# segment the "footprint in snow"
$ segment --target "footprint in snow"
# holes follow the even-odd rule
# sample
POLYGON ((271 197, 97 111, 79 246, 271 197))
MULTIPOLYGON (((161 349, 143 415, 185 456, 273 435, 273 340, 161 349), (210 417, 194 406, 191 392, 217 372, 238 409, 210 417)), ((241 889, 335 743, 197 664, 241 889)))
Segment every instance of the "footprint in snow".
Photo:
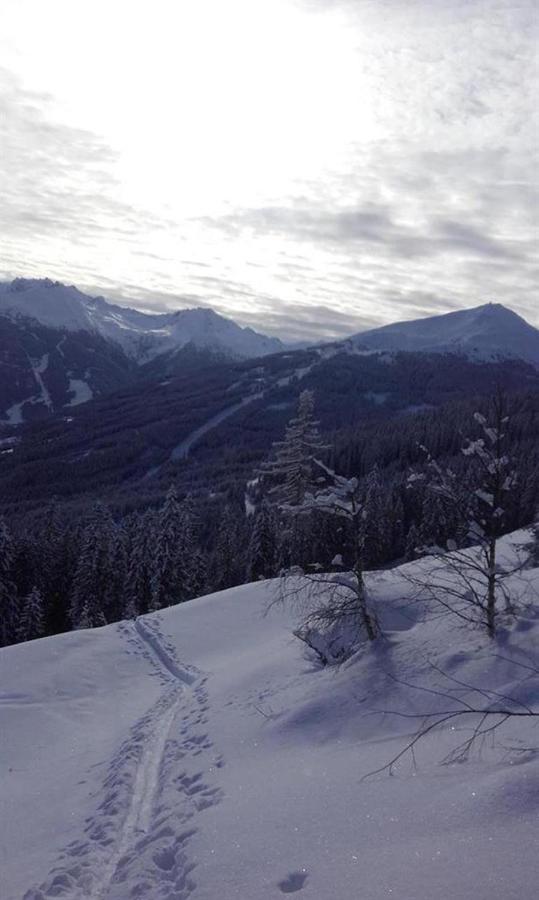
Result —
POLYGON ((308 877, 308 873, 304 871, 300 872, 295 871, 291 873, 284 879, 277 884, 282 893, 293 893, 301 890, 304 886, 308 877))

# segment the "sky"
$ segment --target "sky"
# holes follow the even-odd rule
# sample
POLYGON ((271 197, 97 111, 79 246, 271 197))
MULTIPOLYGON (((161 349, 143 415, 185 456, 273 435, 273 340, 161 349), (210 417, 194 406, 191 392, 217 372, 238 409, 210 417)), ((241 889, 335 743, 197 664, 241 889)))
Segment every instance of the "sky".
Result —
POLYGON ((538 0, 132 0, 1 0, 0 21, 0 277, 51 277, 137 308, 156 311, 206 304, 241 323, 289 341, 339 337, 379 325, 499 301, 539 326, 537 295, 538 33, 538 0))

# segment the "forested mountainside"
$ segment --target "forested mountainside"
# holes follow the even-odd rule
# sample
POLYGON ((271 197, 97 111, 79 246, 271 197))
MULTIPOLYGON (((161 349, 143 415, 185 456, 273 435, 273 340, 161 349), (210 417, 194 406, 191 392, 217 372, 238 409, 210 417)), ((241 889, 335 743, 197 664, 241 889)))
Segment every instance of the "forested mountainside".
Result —
POLYGON ((336 346, 275 355, 264 359, 202 367, 159 381, 146 382, 94 401, 48 421, 4 431, 5 446, 0 454, 1 507, 7 511, 30 509, 54 497, 72 500, 102 498, 124 510, 158 501, 173 479, 181 489, 216 493, 236 488, 252 476, 252 470, 283 431, 302 389, 313 389, 322 429, 334 445, 341 448, 345 434, 350 459, 358 457, 349 435, 376 427, 382 435, 385 423, 392 421, 392 433, 408 426, 401 419, 470 397, 490 394, 498 385, 510 391, 536 391, 539 386, 539 373, 534 367, 517 360, 482 363, 454 354, 349 353, 336 346))
MULTIPOLYGON (((89 483, 65 480, 70 458, 42 455, 42 444, 13 445, 5 438, 2 457, 5 520, 0 540, 5 567, 2 578, 15 605, 8 623, 9 642, 17 638, 20 608, 37 609, 44 633, 66 630, 80 622, 97 625, 263 577, 272 577, 289 566, 330 568, 338 556, 348 565, 354 542, 343 523, 318 513, 296 519, 291 531, 285 503, 272 501, 265 486, 264 465, 274 441, 284 436, 284 416, 293 423, 297 401, 280 407, 270 429, 260 411, 252 410, 252 428, 261 423, 258 442, 249 434, 246 422, 234 423, 234 416, 244 411, 238 398, 228 424, 214 414, 215 430, 202 435, 208 444, 194 444, 189 452, 161 469, 155 465, 140 477, 134 461, 131 477, 118 489, 115 469, 88 468, 88 457, 74 457, 75 469, 93 476, 89 483), (234 446, 235 432, 242 439, 234 446)), ((497 528, 514 529, 532 522, 539 503, 539 392, 531 370, 514 365, 469 365, 468 377, 477 370, 476 384, 489 372, 482 394, 440 402, 445 392, 454 397, 454 390, 439 380, 445 363, 447 377, 461 360, 449 357, 431 358, 434 385, 425 396, 439 403, 428 410, 410 411, 411 383, 425 384, 427 358, 422 356, 419 371, 412 366, 413 357, 403 356, 389 363, 369 358, 369 363, 403 374, 409 368, 414 374, 395 404, 384 414, 382 404, 360 395, 359 409, 370 409, 372 416, 350 417, 350 424, 338 426, 351 393, 321 395, 322 424, 314 418, 315 391, 305 389, 302 378, 299 402, 309 428, 320 435, 309 449, 290 450, 299 474, 321 464, 320 477, 312 482, 317 491, 327 478, 351 479, 361 508, 365 509, 362 562, 368 569, 414 558, 421 546, 466 545, 471 538, 458 522, 462 510, 450 510, 430 485, 433 463, 450 469, 467 505, 476 496, 489 496, 489 491, 477 484, 478 463, 464 453, 468 441, 479 448, 482 430, 475 417, 488 416, 503 373, 506 377, 504 400, 507 410, 500 456, 515 469, 497 528), (524 374, 530 379, 528 390, 516 389, 524 374)), ((184 435, 180 447, 189 447, 184 435)))

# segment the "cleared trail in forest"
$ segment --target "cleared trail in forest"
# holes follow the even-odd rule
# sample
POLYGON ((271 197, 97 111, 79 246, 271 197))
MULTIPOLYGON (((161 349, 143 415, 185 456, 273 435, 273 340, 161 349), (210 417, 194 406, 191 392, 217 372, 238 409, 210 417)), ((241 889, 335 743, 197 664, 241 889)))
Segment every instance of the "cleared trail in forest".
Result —
MULTIPOLYGON (((168 462, 172 462, 188 458, 191 450, 200 440, 204 436, 241 409, 264 396, 264 392, 259 392, 245 397, 240 401, 222 410, 213 416, 196 429, 174 447, 169 456, 168 462)), ((161 470, 166 462, 150 469, 144 477, 147 479, 155 477, 161 470)))

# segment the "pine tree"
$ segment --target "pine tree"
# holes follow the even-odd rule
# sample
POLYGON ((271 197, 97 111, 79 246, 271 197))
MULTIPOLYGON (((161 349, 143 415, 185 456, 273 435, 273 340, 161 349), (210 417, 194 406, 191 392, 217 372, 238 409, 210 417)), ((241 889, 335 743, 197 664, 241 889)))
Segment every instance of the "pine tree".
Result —
POLYGON ((188 561, 184 555, 190 551, 187 517, 179 502, 175 487, 170 486, 156 521, 154 562, 151 583, 152 592, 150 606, 150 610, 156 610, 175 604, 186 598, 188 561))
MULTIPOLYGON (((329 615, 335 620, 353 615, 359 629, 365 633, 369 641, 374 640, 380 633, 377 619, 370 606, 368 594, 364 578, 364 551, 366 526, 367 522, 361 487, 357 478, 346 479, 324 466, 327 484, 312 493, 306 493, 298 513, 311 513, 315 511, 331 517, 336 522, 345 521, 352 536, 352 564, 349 572, 340 577, 335 574, 330 581, 336 588, 332 602, 320 613, 323 617, 329 615), (344 597, 339 595, 339 588, 345 588, 344 597)), ((321 583, 314 575, 311 583, 316 587, 321 583)))
POLYGON ((105 611, 111 576, 110 563, 110 552, 113 529, 112 519, 107 508, 98 502, 93 508, 88 522, 83 532, 81 548, 76 567, 71 595, 70 618, 74 628, 95 627, 106 624, 105 611))
POLYGON ((67 602, 70 590, 70 581, 72 577, 72 538, 68 530, 62 522, 57 504, 53 501, 45 510, 45 523, 38 536, 40 555, 39 569, 34 574, 34 579, 42 594, 47 633, 55 633, 65 630, 69 625, 67 602))
POLYGON ((195 521, 194 502, 192 496, 187 496, 180 507, 177 552, 177 560, 179 589, 178 596, 175 602, 183 602, 195 596, 202 579, 204 579, 204 573, 200 571, 202 564, 201 556, 196 545, 195 532, 195 521))
POLYGON ((386 548, 386 555, 382 561, 385 562, 396 559, 401 558, 405 551, 405 545, 404 522, 405 515, 403 502, 399 493, 395 490, 390 500, 391 522, 390 520, 391 532, 391 542, 390 546, 386 548))
POLYGON ((152 574, 154 563, 154 551, 156 540, 156 515, 151 511, 147 511, 143 516, 136 515, 129 526, 130 540, 124 597, 124 617, 129 618, 148 612, 151 607, 152 595, 152 574))
POLYGON ((383 493, 378 466, 376 464, 369 473, 366 480, 363 510, 364 534, 364 561, 366 566, 379 566, 387 557, 389 542, 389 532, 390 526, 385 506, 383 493))
POLYGON ((35 585, 23 602, 18 628, 18 636, 20 641, 30 641, 42 637, 45 633, 42 594, 35 585))
POLYGON ((419 531, 419 541, 422 547, 429 548, 444 548, 450 531, 447 525, 447 517, 446 508, 447 504, 441 496, 426 490, 424 495, 422 507, 421 523, 419 531))
POLYGON ((111 529, 108 550, 107 568, 110 574, 104 598, 104 613, 108 622, 117 621, 122 617, 123 609, 125 602, 127 567, 127 536, 125 530, 120 524, 111 529))
POLYGON ((412 523, 408 531, 405 549, 405 560, 410 561, 416 559, 420 551, 421 540, 419 531, 415 523, 412 523))
POLYGON ((204 555, 198 546, 194 548, 193 559, 193 564, 190 584, 191 598, 202 596, 206 592, 207 586, 208 576, 206 560, 204 555))
POLYGON ((18 605, 18 601, 13 577, 14 543, 4 518, 0 516, 0 646, 5 646, 17 641, 18 605))
POLYGON ((217 535, 212 565, 212 585, 215 590, 222 590, 241 583, 244 569, 242 565, 242 555, 240 551, 240 544, 237 520, 230 506, 226 506, 223 513, 217 535))
POLYGON ((260 476, 269 485, 268 498, 275 505, 292 508, 301 504, 306 493, 314 489, 320 474, 317 464, 318 457, 328 449, 322 442, 319 431, 319 424, 314 417, 314 395, 312 391, 306 390, 300 394, 297 413, 287 424, 284 441, 273 444, 271 458, 261 467, 260 476))
POLYGON ((249 581, 254 581, 261 578, 271 578, 276 574, 278 545, 277 532, 277 519, 273 509, 265 499, 256 515, 249 545, 246 576, 249 581))

